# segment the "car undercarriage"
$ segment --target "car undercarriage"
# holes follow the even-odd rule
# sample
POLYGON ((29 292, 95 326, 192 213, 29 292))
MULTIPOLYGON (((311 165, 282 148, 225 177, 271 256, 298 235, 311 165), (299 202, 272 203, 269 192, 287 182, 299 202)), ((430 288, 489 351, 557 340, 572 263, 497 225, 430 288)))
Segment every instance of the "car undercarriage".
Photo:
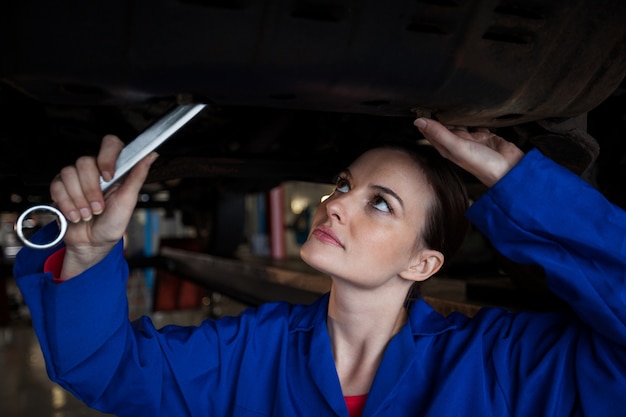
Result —
MULTIPOLYGON (((206 0, 113 1, 97 3, 72 0, 59 3, 28 0, 4 2, 1 15, 0 104, 3 118, 0 127, 0 211, 16 211, 48 199, 48 184, 60 168, 86 153, 96 154, 102 136, 111 132, 128 142, 176 103, 201 102, 209 106, 159 150, 160 157, 151 174, 146 192, 170 191, 170 200, 144 204, 211 210, 205 202, 222 199, 224 190, 241 194, 266 191, 287 180, 325 182, 363 148, 387 141, 414 141, 420 138, 411 121, 422 114, 452 125, 489 128, 525 149, 536 147, 591 182, 616 204, 626 208, 626 24, 626 3, 620 0, 533 1, 511 0, 296 1, 206 0)), ((466 179, 473 198, 483 190, 469 174, 466 179)))

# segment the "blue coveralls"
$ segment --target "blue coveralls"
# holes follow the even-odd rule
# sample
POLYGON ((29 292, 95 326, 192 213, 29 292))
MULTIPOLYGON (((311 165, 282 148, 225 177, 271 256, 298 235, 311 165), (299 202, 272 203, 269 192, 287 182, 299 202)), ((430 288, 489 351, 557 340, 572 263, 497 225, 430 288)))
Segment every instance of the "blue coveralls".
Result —
MULTIPOLYGON (((534 150, 469 209, 468 216, 502 253, 517 262, 543 265, 551 289, 571 305, 572 312, 516 313, 485 307, 472 320, 456 312, 444 318, 421 299, 411 307, 409 321, 389 344, 370 391, 363 416, 529 416, 626 416, 626 213, 606 201, 594 188, 534 150)), ((15 276, 31 311, 33 323, 41 344, 50 377, 92 407, 121 416, 348 416, 334 364, 326 322, 328 294, 310 306, 271 303, 249 310, 238 317, 207 321, 198 327, 166 327, 157 331, 147 317, 130 324, 126 294, 127 265, 124 259, 121 243, 104 260, 74 279, 54 286, 51 275, 41 271, 49 252, 22 249, 15 264, 15 276)))

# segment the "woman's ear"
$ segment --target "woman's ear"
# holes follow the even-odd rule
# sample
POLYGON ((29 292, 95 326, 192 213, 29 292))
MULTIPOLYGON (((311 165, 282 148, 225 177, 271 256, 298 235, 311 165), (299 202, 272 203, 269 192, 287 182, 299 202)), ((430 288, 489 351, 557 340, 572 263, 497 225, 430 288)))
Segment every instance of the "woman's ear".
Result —
POLYGON ((444 262, 444 255, 439 251, 427 249, 422 249, 416 256, 412 258, 411 262, 408 268, 400 273, 400 276, 405 279, 413 281, 424 281, 440 270, 444 262))

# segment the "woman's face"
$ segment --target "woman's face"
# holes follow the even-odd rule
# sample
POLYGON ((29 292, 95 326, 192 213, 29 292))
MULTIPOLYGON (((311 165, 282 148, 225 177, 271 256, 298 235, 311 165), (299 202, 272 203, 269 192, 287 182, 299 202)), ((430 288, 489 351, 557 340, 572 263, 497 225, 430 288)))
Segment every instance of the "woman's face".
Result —
POLYGON ((431 188, 426 182, 421 169, 409 155, 400 150, 379 148, 369 151, 362 155, 339 175, 334 193, 320 205, 314 217, 311 232, 301 251, 301 257, 308 264, 335 279, 346 280, 361 286, 375 287, 397 278, 399 273, 407 268, 416 252, 416 246, 432 196, 431 188))

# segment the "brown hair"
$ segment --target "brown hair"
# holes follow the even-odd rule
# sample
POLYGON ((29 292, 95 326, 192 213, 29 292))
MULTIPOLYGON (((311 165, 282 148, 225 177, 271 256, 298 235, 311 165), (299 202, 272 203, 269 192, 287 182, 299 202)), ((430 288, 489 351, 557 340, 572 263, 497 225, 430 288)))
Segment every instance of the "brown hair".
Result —
POLYGON ((426 247, 441 252, 447 260, 451 259, 463 242, 469 226, 465 213, 469 205, 468 195, 465 185, 451 163, 439 155, 432 147, 422 147, 425 148, 415 152, 408 151, 423 171, 427 180, 434 192, 434 200, 428 211, 422 235, 422 240, 426 247))
MULTIPOLYGON (((446 261, 452 258, 463 242, 467 233, 469 226, 465 213, 469 205, 467 190, 455 166, 443 157, 431 146, 410 147, 397 144, 389 147, 403 150, 412 157, 423 172, 427 181, 432 188, 434 197, 431 205, 428 210, 421 235, 421 241, 416 243, 430 249, 439 251, 443 254, 446 261)), ((408 307, 419 295, 420 282, 415 282, 407 295, 406 306, 408 307)))

